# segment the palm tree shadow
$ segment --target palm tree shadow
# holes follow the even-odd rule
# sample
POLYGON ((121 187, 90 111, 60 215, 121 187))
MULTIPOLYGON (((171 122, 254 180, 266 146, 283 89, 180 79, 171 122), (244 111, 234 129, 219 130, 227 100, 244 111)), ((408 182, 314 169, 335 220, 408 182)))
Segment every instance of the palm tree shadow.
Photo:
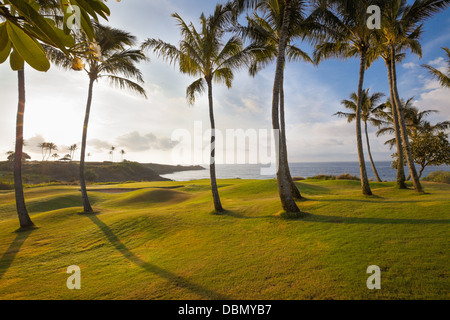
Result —
POLYGON ((148 272, 159 276, 171 282, 177 286, 188 290, 208 299, 219 300, 229 300, 230 298, 194 283, 184 278, 159 267, 144 261, 138 257, 127 248, 118 238, 109 227, 94 215, 86 215, 93 223, 97 225, 114 247, 118 251, 127 259, 148 272))
POLYGON ((16 231, 16 237, 13 241, 9 247, 0 259, 0 280, 4 275, 12 264, 16 256, 23 244, 34 230, 35 229, 30 229, 25 231, 19 231, 21 230, 16 231))
POLYGON ((311 214, 305 219, 303 221, 315 222, 324 223, 347 224, 409 224, 413 225, 415 224, 419 225, 434 224, 450 224, 450 219, 409 219, 387 218, 377 218, 355 217, 331 216, 319 215, 315 214, 311 214))

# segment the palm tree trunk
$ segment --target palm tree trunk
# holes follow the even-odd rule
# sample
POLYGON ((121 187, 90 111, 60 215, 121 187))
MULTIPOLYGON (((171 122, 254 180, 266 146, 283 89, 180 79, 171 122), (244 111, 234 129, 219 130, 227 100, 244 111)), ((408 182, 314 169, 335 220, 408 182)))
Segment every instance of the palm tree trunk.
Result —
POLYGON ((295 200, 301 200, 302 198, 301 194, 294 182, 291 175, 288 161, 287 146, 286 132, 285 119, 284 93, 284 92, 284 69, 281 77, 280 98, 280 113, 281 133, 280 131, 281 137, 281 145, 283 149, 283 159, 280 159, 280 161, 283 161, 286 172, 287 177, 289 181, 289 185, 292 195, 295 200))
POLYGON ((87 103, 86 108, 82 139, 81 151, 80 160, 80 172, 79 170, 80 183, 82 198, 84 210, 85 213, 94 213, 90 203, 88 196, 86 187, 85 172, 85 159, 87 139, 87 134, 91 107, 93 91, 94 78, 90 76, 90 78, 87 103))
POLYGON ((211 128, 211 144, 210 167, 210 177, 212 193, 214 206, 216 212, 219 213, 223 212, 224 210, 221 204, 216 178, 215 163, 215 123, 213 105, 212 78, 207 78, 208 91, 209 107, 209 113, 211 128))
POLYGON ((18 71, 18 90, 19 98, 16 122, 16 142, 15 147, 14 170, 14 183, 15 191, 16 207, 21 228, 30 227, 34 225, 29 216, 24 199, 22 176, 22 166, 23 144, 23 129, 24 123, 25 101, 25 83, 24 68, 18 71))
POLYGON ((399 189, 406 189, 407 187, 405 181, 404 164, 403 149, 398 118, 397 108, 395 106, 393 85, 393 81, 392 66, 390 61, 386 61, 389 82, 391 106, 392 116, 395 134, 397 154, 397 185, 399 189))
POLYGON ((362 191, 364 195, 372 195, 368 179, 364 156, 363 146, 362 141, 361 123, 362 115, 362 106, 363 90, 364 80, 366 65, 366 52, 364 49, 361 53, 360 69, 359 73, 358 96, 358 100, 356 114, 356 124, 357 146, 359 159, 361 182, 362 191))
MULTIPOLYGON (((280 89, 282 85, 283 70, 285 63, 285 53, 289 29, 291 6, 291 0, 285 0, 285 7, 282 30, 281 30, 279 47, 273 91, 272 110, 272 124, 274 132, 280 133, 279 110, 280 94, 280 89)), ((282 206, 284 210, 287 213, 298 215, 301 213, 295 202, 291 192, 290 185, 285 166, 284 157, 284 150, 282 146, 281 135, 279 134, 275 137, 276 149, 278 151, 277 164, 277 182, 279 194, 282 206)))
POLYGON ((417 192, 423 192, 423 191, 417 172, 412 156, 410 146, 409 139, 404 118, 402 105, 399 97, 397 85, 395 56, 396 56, 395 48, 391 45, 391 55, 392 75, 393 91, 394 95, 395 107, 397 110, 398 121, 400 126, 401 137, 405 154, 407 159, 408 165, 415 190, 417 192))
POLYGON ((378 182, 382 182, 382 181, 379 176, 378 172, 375 166, 375 164, 372 157, 370 145, 368 133, 367 123, 366 121, 364 122, 365 126, 365 134, 366 136, 367 146, 369 157, 371 163, 372 169, 378 182))

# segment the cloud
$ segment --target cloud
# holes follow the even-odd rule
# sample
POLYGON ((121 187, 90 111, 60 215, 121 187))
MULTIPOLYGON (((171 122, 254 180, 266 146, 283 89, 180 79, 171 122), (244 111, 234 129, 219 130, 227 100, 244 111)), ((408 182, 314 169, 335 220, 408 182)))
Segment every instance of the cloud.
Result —
POLYGON ((442 57, 438 57, 440 58, 437 58, 428 62, 429 65, 437 67, 445 67, 446 65, 445 59, 442 57))
POLYGON ((100 152, 105 150, 109 150, 113 144, 109 143, 110 142, 103 141, 99 139, 92 139, 87 141, 87 145, 92 148, 94 149, 94 151, 100 152))
POLYGON ((417 64, 416 64, 412 62, 408 62, 410 63, 406 63, 402 64, 402 67, 406 69, 413 69, 417 67, 417 64))
POLYGON ((25 143, 24 150, 29 153, 37 153, 41 154, 41 149, 38 145, 44 142, 46 142, 45 138, 40 134, 37 134, 31 138, 25 139, 25 143))
POLYGON ((168 138, 161 138, 152 133, 150 133, 143 135, 136 131, 134 131, 116 138, 117 144, 131 152, 137 152, 146 151, 152 149, 161 150, 165 151, 170 149, 177 145, 178 142, 173 141, 168 138))

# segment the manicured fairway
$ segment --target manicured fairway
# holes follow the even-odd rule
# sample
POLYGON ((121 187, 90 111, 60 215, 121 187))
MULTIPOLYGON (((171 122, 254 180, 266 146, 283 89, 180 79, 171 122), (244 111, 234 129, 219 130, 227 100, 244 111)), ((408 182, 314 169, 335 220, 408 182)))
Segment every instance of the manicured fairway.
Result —
POLYGON ((287 220, 280 217, 281 210, 275 181, 219 180, 220 194, 227 214, 214 215, 208 180, 187 182, 163 182, 97 185, 91 186, 89 193, 97 213, 89 216, 81 213, 81 198, 77 186, 51 186, 26 189, 26 198, 32 219, 38 228, 28 232, 16 232, 18 225, 12 192, 0 192, 0 299, 450 299, 449 264, 450 185, 425 183, 426 194, 417 194, 410 190, 396 190, 393 183, 372 183, 373 197, 361 196, 359 181, 308 181, 297 184, 307 200, 298 203, 301 210, 311 215, 301 220, 287 220), (368 290, 366 268, 371 265, 379 265, 382 273, 382 290, 368 290), (81 269, 81 290, 70 290, 66 288, 67 266, 78 265, 81 269))

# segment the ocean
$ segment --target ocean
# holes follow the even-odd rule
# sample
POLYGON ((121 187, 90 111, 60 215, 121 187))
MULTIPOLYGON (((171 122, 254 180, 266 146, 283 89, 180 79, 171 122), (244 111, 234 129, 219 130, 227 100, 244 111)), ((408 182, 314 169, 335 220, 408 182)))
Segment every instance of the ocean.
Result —
MULTIPOLYGON (((338 175, 346 173, 359 177, 359 162, 306 162, 304 163, 290 163, 290 169, 292 177, 302 177, 307 178, 321 174, 328 175, 338 175)), ((268 165, 254 164, 216 164, 216 174, 218 179, 271 179, 276 178, 274 174, 269 175, 261 174, 261 168, 268 168, 268 165)), ((204 164, 205 170, 184 171, 160 176, 177 181, 186 181, 202 179, 209 179, 209 166, 204 164)), ((392 169, 391 162, 384 161, 374 163, 382 181, 396 181, 396 170, 392 169)), ((439 167, 427 167, 423 172, 422 177, 426 177, 431 172, 439 170, 450 171, 450 166, 441 166, 439 167)), ((369 179, 375 179, 370 163, 367 163, 366 166, 369 179)), ((405 166, 405 175, 408 176, 409 170, 405 166)))

